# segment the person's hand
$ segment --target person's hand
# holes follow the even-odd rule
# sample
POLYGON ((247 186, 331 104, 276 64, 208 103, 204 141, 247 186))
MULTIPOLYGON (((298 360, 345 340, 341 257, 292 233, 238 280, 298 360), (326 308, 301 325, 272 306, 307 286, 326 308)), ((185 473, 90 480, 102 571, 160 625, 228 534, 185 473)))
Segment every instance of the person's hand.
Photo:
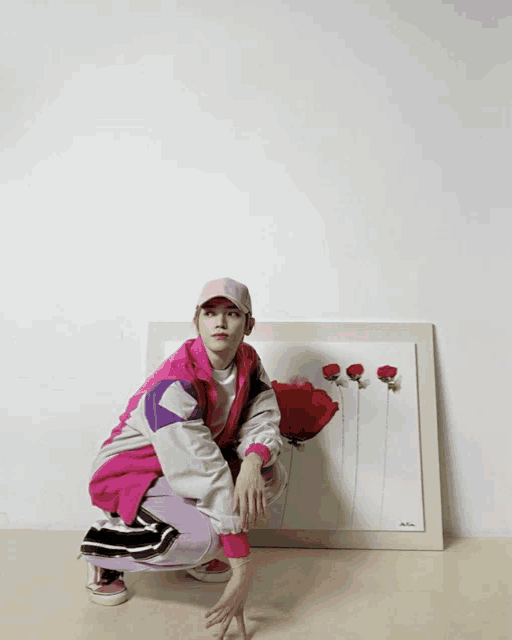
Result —
POLYGON ((233 569, 233 576, 227 584, 222 596, 216 605, 206 612, 205 617, 208 620, 206 624, 207 629, 217 624, 221 624, 218 640, 223 640, 226 633, 233 618, 236 617, 240 631, 243 640, 247 640, 247 634, 244 619, 244 608, 249 592, 253 576, 252 569, 242 570, 233 569))
POLYGON ((246 532, 250 528, 255 526, 258 517, 268 516, 267 505, 265 495, 265 483, 261 473, 261 462, 246 458, 242 464, 240 472, 237 478, 234 493, 234 499, 233 510, 238 512, 242 520, 242 527, 246 532))

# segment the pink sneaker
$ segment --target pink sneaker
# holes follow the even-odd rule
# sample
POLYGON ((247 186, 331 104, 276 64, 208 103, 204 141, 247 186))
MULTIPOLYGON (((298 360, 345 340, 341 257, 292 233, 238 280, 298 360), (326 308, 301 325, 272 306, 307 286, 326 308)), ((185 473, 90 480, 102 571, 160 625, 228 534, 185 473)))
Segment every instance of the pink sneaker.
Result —
POLYGON ((124 602, 128 599, 128 594, 126 586, 123 579, 123 573, 118 571, 106 569, 87 563, 88 567, 87 583, 86 587, 89 591, 90 598, 93 603, 108 606, 118 605, 124 602))
POLYGON ((197 580, 209 582, 228 582, 232 575, 232 570, 230 565, 218 559, 214 559, 209 562, 193 568, 187 569, 187 573, 197 580))

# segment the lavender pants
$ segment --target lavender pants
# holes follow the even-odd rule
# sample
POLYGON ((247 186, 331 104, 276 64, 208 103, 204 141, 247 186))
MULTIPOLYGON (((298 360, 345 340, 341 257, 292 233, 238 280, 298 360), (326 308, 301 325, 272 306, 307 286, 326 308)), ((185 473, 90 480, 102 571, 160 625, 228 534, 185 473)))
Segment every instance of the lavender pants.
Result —
POLYGON ((196 509, 194 505, 195 501, 179 497, 171 488, 163 475, 148 489, 140 506, 162 521, 175 527, 180 533, 169 548, 166 553, 146 561, 139 561, 130 557, 112 558, 105 558, 88 555, 82 555, 89 563, 107 569, 113 569, 124 572, 153 571, 172 571, 191 568, 209 561, 222 554, 222 547, 219 536, 214 530, 208 517, 196 509))

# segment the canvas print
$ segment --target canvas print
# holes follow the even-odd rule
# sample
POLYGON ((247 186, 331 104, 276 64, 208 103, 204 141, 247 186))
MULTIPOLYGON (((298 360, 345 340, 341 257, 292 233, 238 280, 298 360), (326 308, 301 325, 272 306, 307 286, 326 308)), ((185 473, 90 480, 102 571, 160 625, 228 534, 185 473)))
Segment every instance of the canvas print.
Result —
MULTIPOLYGON (((418 398, 416 344, 411 342, 283 342, 255 340, 245 339, 256 348, 275 390, 282 415, 280 430, 285 444, 279 459, 288 475, 287 485, 274 502, 269 505, 270 520, 259 524, 257 528, 356 531, 425 531, 424 520, 418 398)), ((167 341, 164 348, 166 358, 179 348, 181 342, 167 341)))

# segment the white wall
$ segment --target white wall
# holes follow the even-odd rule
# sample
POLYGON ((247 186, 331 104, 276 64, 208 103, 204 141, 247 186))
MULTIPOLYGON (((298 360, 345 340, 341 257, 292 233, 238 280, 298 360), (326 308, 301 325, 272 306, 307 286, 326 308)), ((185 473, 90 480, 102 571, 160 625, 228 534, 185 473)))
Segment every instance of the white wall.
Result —
POLYGON ((85 529, 100 512, 90 505, 86 486, 92 459, 143 378, 148 321, 190 319, 203 281, 227 275, 246 283, 252 292, 256 320, 418 321, 436 324, 444 529, 455 536, 509 536, 512 532, 509 395, 512 338, 509 326, 512 213, 511 173, 512 21, 491 2, 446 4, 442 2, 298 0, 288 4, 276 1, 194 0, 174 3, 156 0, 6 0, 0 7, 0 144, 1 269, 2 273, 1 366, 3 454, 0 488, 0 526, 6 528, 85 529))

